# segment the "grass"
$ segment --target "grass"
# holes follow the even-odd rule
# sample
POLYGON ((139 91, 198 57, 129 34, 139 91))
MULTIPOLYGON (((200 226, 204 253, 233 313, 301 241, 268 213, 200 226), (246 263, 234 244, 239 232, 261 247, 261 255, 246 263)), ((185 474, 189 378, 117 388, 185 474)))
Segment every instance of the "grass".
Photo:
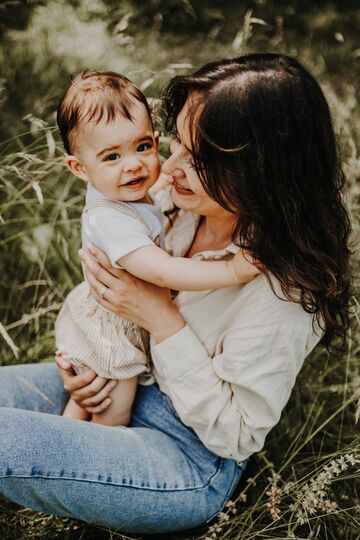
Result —
MULTIPOLYGON (((267 21, 267 26, 251 21, 251 15, 238 14, 238 27, 225 39, 216 34, 215 16, 211 35, 196 34, 191 48, 187 48, 181 36, 160 36, 156 26, 150 26, 148 34, 128 34, 128 45, 134 44, 134 52, 121 59, 99 57, 97 66, 106 68, 121 63, 130 71, 130 65, 140 65, 134 76, 150 95, 157 96, 164 82, 187 63, 200 64, 216 56, 228 56, 244 50, 279 50, 298 55, 320 80, 332 107, 347 180, 347 201, 353 224, 353 264, 354 282, 351 306, 351 328, 348 334, 346 353, 332 356, 319 345, 305 363, 281 420, 268 436, 264 450, 252 458, 249 474, 232 505, 208 528, 162 537, 167 539, 203 540, 207 538, 237 540, 284 539, 360 540, 360 435, 355 421, 360 381, 360 324, 359 263, 357 243, 359 237, 360 161, 357 154, 360 119, 357 110, 355 48, 351 37, 354 14, 338 14, 328 7, 318 14, 302 12, 298 15, 299 28, 295 26, 286 11, 261 12, 259 1, 253 16, 267 21), (201 40, 205 40, 203 48, 193 46, 201 40), (160 40, 155 48, 153 37, 160 40), (140 57, 146 48, 146 57, 140 57)), ((53 360, 54 344, 54 322, 60 305, 66 295, 82 277, 76 250, 80 247, 80 215, 83 204, 84 186, 67 173, 62 164, 62 151, 52 126, 56 91, 41 79, 35 61, 46 69, 48 51, 38 45, 31 65, 40 95, 15 117, 10 102, 5 103, 5 116, 14 128, 8 131, 9 139, 0 144, 0 345, 2 365, 53 360), (25 125, 30 131, 19 136, 25 125)), ((137 538, 72 520, 45 515, 2 501, 0 508, 0 537, 6 539, 53 538, 95 540, 137 538)), ((48 25, 56 36, 67 31, 63 20, 59 30, 56 16, 45 24, 37 11, 28 28, 14 46, 16 51, 15 64, 21 66, 23 51, 35 34, 48 25)), ((57 59, 61 74, 83 67, 84 58, 70 58, 66 49, 57 59)), ((99 48, 112 46, 114 37, 96 24, 99 48)), ((75 3, 62 2, 69 13, 72 18, 75 3)), ((86 17, 82 14, 80 34, 88 29, 86 17)), ((50 0, 42 10, 55 8, 55 3, 50 0)), ((7 64, 8 85, 14 79, 7 64)), ((59 82, 52 67, 54 85, 59 82)))

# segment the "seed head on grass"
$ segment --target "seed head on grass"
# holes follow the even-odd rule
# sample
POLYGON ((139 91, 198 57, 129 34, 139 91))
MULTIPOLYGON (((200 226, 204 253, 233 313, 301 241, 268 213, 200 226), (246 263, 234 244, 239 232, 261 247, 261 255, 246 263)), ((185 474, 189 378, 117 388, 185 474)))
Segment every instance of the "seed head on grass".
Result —
POLYGON ((309 515, 313 515, 318 512, 322 512, 328 514, 335 512, 338 508, 337 503, 329 499, 329 491, 332 483, 339 475, 350 467, 360 463, 360 459, 356 458, 353 454, 346 454, 331 460, 329 464, 324 466, 321 471, 308 482, 305 483, 301 488, 298 495, 290 508, 295 514, 298 523, 302 525, 306 523, 309 515))

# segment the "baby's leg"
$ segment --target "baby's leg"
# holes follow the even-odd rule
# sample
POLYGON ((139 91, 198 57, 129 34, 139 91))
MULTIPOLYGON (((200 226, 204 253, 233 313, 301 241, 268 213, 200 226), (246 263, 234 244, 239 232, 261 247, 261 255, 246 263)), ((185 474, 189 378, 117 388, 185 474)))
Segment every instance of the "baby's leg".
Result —
POLYGON ((91 419, 91 414, 86 411, 80 407, 71 399, 69 399, 69 400, 65 407, 63 414, 64 417, 75 419, 84 420, 86 421, 91 419))
POLYGON ((112 403, 104 412, 92 415, 92 422, 101 424, 114 426, 119 425, 127 426, 130 423, 131 411, 137 388, 137 376, 124 380, 119 380, 117 384, 112 391, 111 394, 112 403))

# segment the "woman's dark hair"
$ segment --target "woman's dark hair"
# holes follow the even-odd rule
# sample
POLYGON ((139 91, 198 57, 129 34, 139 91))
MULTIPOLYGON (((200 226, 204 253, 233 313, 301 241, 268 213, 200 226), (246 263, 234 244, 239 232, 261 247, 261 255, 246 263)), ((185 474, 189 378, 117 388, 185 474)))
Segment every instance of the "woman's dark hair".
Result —
POLYGON ((192 152, 196 171, 207 194, 223 207, 238 216, 232 239, 239 247, 250 251, 269 279, 272 275, 278 280, 286 299, 300 302, 305 311, 313 314, 324 331, 323 343, 328 347, 335 336, 341 337, 344 346, 348 321, 348 306, 350 293, 349 256, 348 238, 350 231, 349 217, 342 200, 344 177, 339 161, 329 108, 318 82, 295 60, 283 55, 266 53, 249 55, 210 63, 192 74, 173 78, 165 90, 164 103, 167 129, 173 130, 179 113, 190 95, 196 98, 189 101, 189 120, 192 152))

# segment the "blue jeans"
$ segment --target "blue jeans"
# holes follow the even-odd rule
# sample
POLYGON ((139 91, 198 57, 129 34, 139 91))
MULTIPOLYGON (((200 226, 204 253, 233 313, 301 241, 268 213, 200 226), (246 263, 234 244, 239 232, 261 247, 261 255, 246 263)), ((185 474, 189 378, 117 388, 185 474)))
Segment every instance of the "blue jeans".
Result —
POLYGON ((35 364, 4 367, 0 368, 0 496, 23 505, 46 513, 72 517, 90 523, 134 533, 162 533, 195 527, 212 519, 223 507, 235 488, 243 472, 243 467, 237 465, 235 461, 221 458, 205 448, 192 429, 182 423, 167 396, 162 393, 156 385, 138 387, 130 427, 111 427, 65 418, 60 415, 68 398, 61 381, 57 368, 54 364, 35 364))

